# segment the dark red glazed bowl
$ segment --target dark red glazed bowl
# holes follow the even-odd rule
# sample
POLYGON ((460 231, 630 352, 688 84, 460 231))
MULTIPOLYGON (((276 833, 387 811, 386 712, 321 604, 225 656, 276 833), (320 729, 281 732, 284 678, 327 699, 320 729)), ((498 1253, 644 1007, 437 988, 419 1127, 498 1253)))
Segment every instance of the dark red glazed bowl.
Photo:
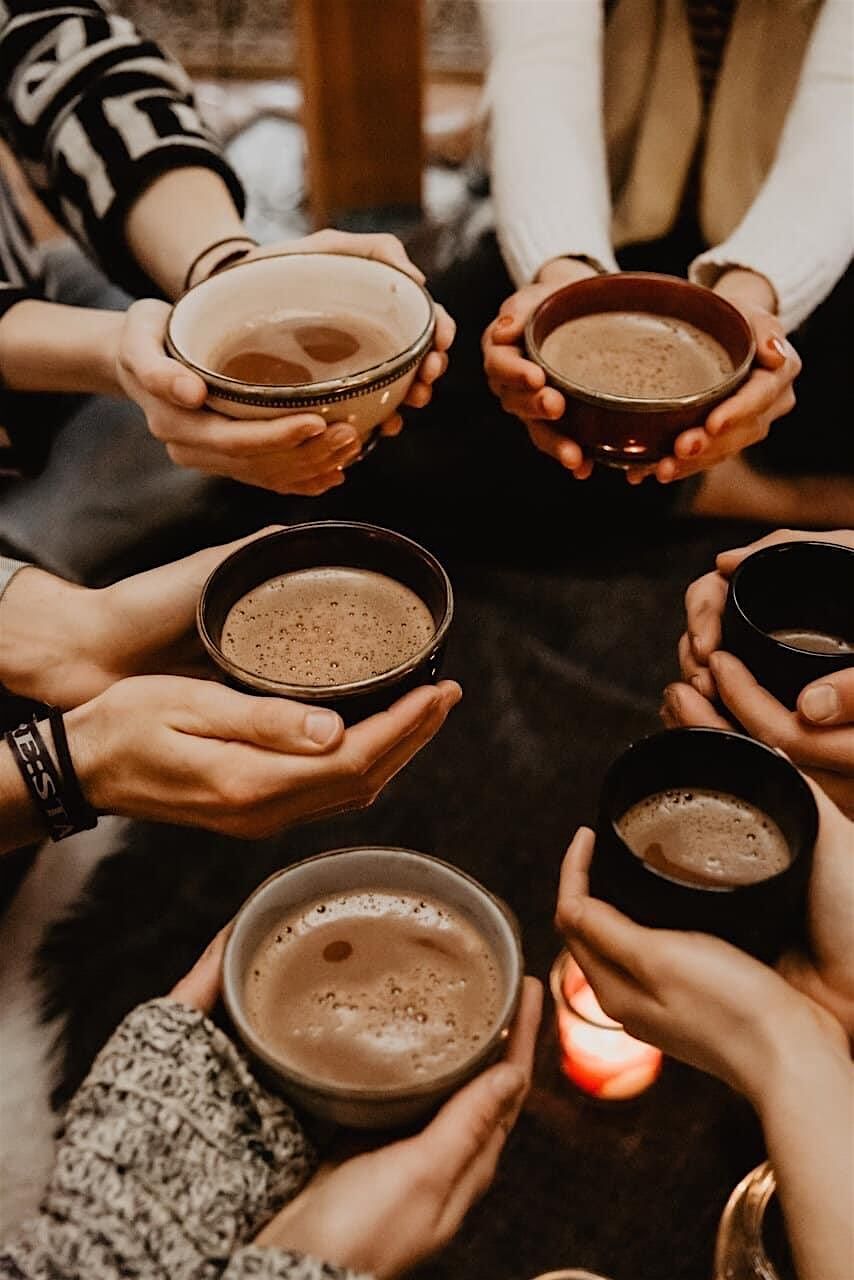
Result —
POLYGON ((734 306, 710 290, 677 277, 659 274, 626 272, 593 277, 566 286, 545 299, 529 318, 524 335, 528 357, 544 369, 548 383, 564 395, 567 407, 561 419, 549 425, 574 440, 596 461, 617 468, 651 464, 672 453, 676 437, 684 430, 703 423, 712 408, 734 393, 748 376, 756 352, 750 324, 734 306), (569 380, 542 358, 541 347, 547 336, 564 322, 582 316, 617 311, 645 312, 687 321, 717 340, 727 351, 734 369, 725 379, 700 392, 670 399, 637 399, 590 390, 569 380))

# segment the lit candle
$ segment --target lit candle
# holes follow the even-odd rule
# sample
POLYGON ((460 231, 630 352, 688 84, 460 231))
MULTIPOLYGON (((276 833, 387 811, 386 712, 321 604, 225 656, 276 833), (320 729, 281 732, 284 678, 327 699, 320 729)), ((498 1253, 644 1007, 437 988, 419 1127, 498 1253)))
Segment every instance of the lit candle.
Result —
POLYGON ((583 973, 570 954, 565 951, 556 960, 551 972, 551 986, 556 1008, 558 1037, 561 1049, 561 1068, 564 1074, 586 1093, 601 1100, 625 1100, 643 1093, 658 1077, 663 1062, 660 1050, 633 1037, 604 1013, 583 973))

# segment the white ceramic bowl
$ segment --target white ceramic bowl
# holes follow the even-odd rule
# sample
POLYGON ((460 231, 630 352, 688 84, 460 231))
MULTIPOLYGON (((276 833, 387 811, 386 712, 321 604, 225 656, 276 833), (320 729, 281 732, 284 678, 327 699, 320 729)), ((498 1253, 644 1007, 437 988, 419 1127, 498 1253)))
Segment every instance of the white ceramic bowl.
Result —
POLYGON ((165 342, 169 354, 199 374, 208 386, 208 407, 229 416, 244 419, 266 419, 297 412, 319 413, 327 421, 345 421, 354 426, 364 441, 400 405, 415 378, 416 370, 432 344, 435 322, 433 302, 424 288, 403 272, 377 260, 330 253, 279 254, 241 262, 188 290, 171 309, 165 342), (262 322, 312 315, 321 320, 348 310, 382 325, 399 336, 399 349, 385 361, 342 378, 287 386, 253 384, 219 374, 210 366, 225 343, 262 322))

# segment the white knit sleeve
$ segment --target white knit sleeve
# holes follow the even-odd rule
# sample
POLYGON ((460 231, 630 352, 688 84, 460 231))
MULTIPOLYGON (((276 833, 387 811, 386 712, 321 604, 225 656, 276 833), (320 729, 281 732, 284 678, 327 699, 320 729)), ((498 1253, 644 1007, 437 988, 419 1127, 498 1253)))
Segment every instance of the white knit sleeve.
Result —
POLYGON ((604 269, 616 269, 610 237, 610 202, 602 107, 602 45, 604 24, 601 0, 479 0, 492 55, 487 90, 490 124, 492 187, 498 238, 509 272, 518 285, 529 282, 545 262, 558 256, 581 255, 591 258, 604 269))
POLYGON ((729 267, 743 267, 765 274, 777 292, 780 318, 787 332, 797 327, 830 292, 844 273, 854 251, 854 77, 851 58, 854 45, 854 7, 849 0, 825 0, 811 37, 797 89, 771 170, 747 214, 726 241, 699 256, 691 265, 690 278, 710 288, 729 267))

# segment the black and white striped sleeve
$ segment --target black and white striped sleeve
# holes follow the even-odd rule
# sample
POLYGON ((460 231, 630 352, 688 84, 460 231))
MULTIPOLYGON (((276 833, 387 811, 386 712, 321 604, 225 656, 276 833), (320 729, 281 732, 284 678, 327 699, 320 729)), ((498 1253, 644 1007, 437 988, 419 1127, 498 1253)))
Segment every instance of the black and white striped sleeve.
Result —
POLYGON ((94 0, 46 3, 42 0, 0 0, 0 122, 29 178, 56 216, 102 263, 109 275, 136 293, 152 288, 129 252, 123 231, 127 210, 150 183, 165 172, 182 167, 204 167, 219 173, 229 188, 239 210, 243 209, 243 190, 215 140, 198 115, 189 78, 183 69, 124 19, 94 0))

